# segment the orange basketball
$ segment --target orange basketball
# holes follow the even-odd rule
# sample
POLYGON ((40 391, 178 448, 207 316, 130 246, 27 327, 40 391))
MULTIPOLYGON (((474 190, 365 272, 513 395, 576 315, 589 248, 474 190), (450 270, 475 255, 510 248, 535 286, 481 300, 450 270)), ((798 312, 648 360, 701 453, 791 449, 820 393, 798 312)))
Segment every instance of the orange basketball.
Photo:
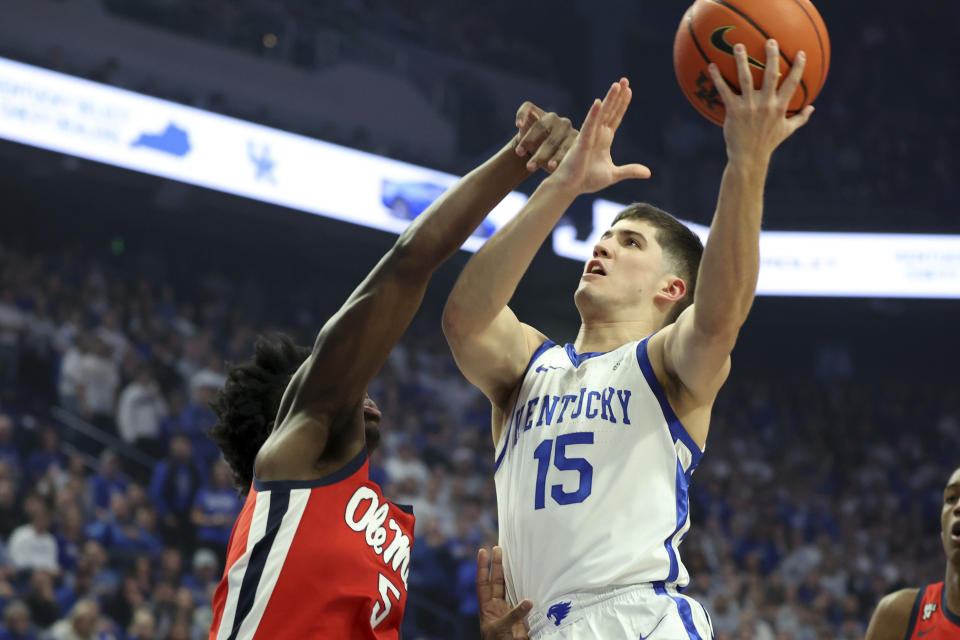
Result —
POLYGON ((788 114, 793 115, 812 102, 820 92, 826 79, 830 61, 830 45, 827 29, 818 11, 809 0, 696 0, 684 15, 675 37, 674 50, 674 67, 682 91, 698 111, 716 124, 723 125, 725 109, 707 70, 708 64, 714 61, 727 82, 739 93, 739 85, 733 46, 742 42, 746 47, 755 87, 761 86, 766 61, 765 42, 772 37, 779 43, 781 82, 787 75, 798 52, 803 49, 808 59, 800 85, 789 107, 788 114))

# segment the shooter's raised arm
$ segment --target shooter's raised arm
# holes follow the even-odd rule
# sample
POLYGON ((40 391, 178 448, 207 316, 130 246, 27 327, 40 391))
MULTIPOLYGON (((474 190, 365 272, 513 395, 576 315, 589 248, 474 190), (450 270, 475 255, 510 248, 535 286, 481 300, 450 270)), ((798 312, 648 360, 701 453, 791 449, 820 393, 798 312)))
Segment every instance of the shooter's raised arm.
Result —
MULTIPOLYGON (((694 405, 708 408, 729 372, 729 356, 752 304, 759 274, 759 239, 763 209, 763 192, 772 152, 788 137, 807 122, 814 109, 811 105, 795 116, 787 116, 787 107, 800 82, 806 57, 801 51, 784 83, 778 88, 779 51, 776 41, 767 42, 767 64, 761 89, 754 89, 745 48, 741 43, 734 47, 742 93, 737 95, 720 75, 715 65, 711 65, 710 73, 726 107, 724 130, 728 161, 722 179, 717 206, 701 261, 693 305, 682 313, 675 324, 650 341, 651 360, 657 361, 662 356, 665 373, 679 381, 683 393, 689 395, 694 405)), ((701 447, 706 440, 708 420, 693 419, 685 424, 701 447)))

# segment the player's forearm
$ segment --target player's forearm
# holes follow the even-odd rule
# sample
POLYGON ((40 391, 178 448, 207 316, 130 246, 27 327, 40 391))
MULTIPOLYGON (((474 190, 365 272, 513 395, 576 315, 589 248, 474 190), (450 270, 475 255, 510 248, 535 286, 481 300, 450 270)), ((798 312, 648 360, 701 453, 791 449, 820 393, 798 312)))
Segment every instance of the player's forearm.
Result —
POLYGON ((514 150, 515 141, 511 141, 492 157, 462 178, 435 201, 424 213, 417 217, 401 235, 394 248, 400 260, 398 266, 428 275, 455 252, 476 229, 493 208, 530 174, 525 167, 525 159, 517 156, 514 150))
POLYGON ((723 175, 716 210, 701 262, 694 300, 696 307, 696 327, 699 332, 709 335, 736 333, 745 321, 754 297, 759 271, 759 243, 763 206, 763 192, 769 161, 752 159, 746 161, 733 159, 728 164, 723 175))
POLYGON ((537 189, 518 214, 489 240, 467 263, 448 299, 444 314, 444 326, 465 335, 486 327, 509 302, 524 274, 541 246, 577 195, 561 188, 548 178, 537 189))

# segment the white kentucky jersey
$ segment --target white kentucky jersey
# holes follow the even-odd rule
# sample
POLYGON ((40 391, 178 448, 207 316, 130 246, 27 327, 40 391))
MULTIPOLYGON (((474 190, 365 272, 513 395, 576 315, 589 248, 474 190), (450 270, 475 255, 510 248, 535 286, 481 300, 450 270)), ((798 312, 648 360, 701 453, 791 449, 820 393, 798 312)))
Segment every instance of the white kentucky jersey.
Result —
POLYGON ((689 527, 688 484, 702 453, 676 416, 653 372, 647 353, 647 338, 604 353, 576 353, 572 345, 543 344, 531 358, 515 405, 498 441, 495 471, 500 535, 508 594, 513 603, 527 597, 539 608, 548 608, 564 594, 644 583, 683 587, 690 581, 677 550, 689 527))

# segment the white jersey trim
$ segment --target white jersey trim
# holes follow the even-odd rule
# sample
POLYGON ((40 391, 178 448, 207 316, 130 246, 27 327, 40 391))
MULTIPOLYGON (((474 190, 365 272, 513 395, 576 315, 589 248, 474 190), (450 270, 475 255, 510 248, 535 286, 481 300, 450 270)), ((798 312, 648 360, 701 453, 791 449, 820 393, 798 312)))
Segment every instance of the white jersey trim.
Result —
POLYGON ((252 608, 241 625, 236 637, 239 640, 253 640, 277 582, 311 494, 311 488, 291 490, 286 512, 283 517, 260 576, 252 608))
POLYGON ((226 640, 231 634, 242 584, 248 567, 253 547, 264 537, 270 504, 271 493, 256 493, 254 511, 248 533, 246 549, 244 553, 230 568, 227 575, 228 590, 224 612, 222 616, 216 640, 226 640))
MULTIPOLYGON (((500 439, 503 445, 498 444, 500 448, 500 453, 495 456, 494 472, 495 474, 503 460, 507 450, 509 441, 510 420, 508 415, 507 421, 502 430, 500 439)), ((522 386, 530 369, 537 360, 547 351, 557 344, 554 341, 547 340, 537 348, 531 357, 525 370, 524 374, 519 383, 518 388, 522 386)))

